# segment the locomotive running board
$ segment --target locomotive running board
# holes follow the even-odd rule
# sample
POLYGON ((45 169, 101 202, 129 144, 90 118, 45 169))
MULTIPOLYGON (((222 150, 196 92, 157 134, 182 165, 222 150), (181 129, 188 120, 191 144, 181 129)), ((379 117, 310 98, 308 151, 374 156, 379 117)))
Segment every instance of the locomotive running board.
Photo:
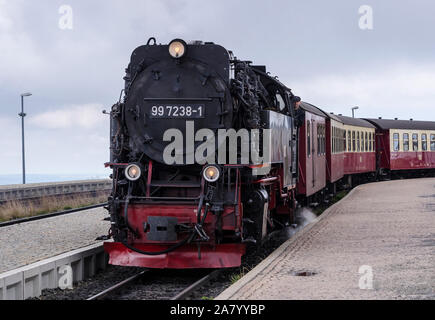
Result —
MULTIPOLYGON (((114 242, 104 242, 104 249, 110 256, 109 264, 113 265, 142 267, 151 268, 183 269, 196 268, 224 268, 241 266, 241 258, 245 252, 245 244, 222 244, 212 247, 202 244, 200 252, 201 258, 198 257, 198 247, 195 245, 186 245, 172 252, 154 256, 141 254, 126 248, 123 244, 114 242)), ((135 247, 143 251, 159 251, 167 248, 163 246, 137 244, 135 247)))

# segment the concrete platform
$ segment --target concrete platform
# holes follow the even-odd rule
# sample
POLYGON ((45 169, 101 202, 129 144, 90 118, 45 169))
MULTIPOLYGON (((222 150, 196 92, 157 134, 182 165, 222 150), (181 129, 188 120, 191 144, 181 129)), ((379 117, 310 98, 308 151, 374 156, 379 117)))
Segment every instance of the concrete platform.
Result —
POLYGON ((317 219, 285 243, 265 260, 232 286, 217 297, 218 300, 231 299, 241 300, 248 299, 435 299, 435 178, 400 180, 367 184, 356 187, 342 200, 328 209, 317 219))
POLYGON ((0 201, 6 201, 48 196, 59 195, 64 195, 73 193, 97 191, 107 191, 112 189, 112 180, 108 179, 101 179, 99 180, 91 180, 69 181, 62 182, 40 183, 35 183, 15 185, 0 185, 0 201))

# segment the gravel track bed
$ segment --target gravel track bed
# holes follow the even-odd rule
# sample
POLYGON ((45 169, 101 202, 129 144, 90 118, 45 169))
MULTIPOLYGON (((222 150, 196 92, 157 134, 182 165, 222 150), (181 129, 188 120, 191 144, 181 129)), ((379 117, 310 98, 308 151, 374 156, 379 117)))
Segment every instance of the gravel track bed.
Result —
POLYGON ((102 291, 140 272, 143 268, 114 266, 110 265, 103 271, 98 273, 93 277, 75 284, 71 290, 51 289, 44 290, 39 298, 35 298, 32 300, 85 300, 90 297, 101 292, 102 291))

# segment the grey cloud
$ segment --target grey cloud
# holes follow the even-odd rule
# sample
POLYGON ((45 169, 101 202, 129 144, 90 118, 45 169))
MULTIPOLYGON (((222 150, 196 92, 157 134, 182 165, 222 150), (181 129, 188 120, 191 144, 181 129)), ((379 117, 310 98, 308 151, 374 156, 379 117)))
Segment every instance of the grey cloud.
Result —
MULTIPOLYGON (((233 50, 237 57, 267 65, 269 71, 278 77, 298 94, 328 111, 348 113, 352 105, 360 105, 359 115, 410 118, 435 118, 432 103, 434 96, 426 80, 433 78, 435 45, 433 39, 435 2, 421 0, 383 1, 338 0, 326 1, 229 1, 166 1, 118 0, 106 1, 0 0, 0 115, 4 125, 18 129, 19 94, 23 91, 31 91, 35 94, 26 100, 29 125, 29 158, 36 172, 45 169, 42 160, 48 150, 37 141, 50 139, 51 147, 63 151, 56 158, 66 169, 77 165, 66 155, 69 148, 71 154, 90 152, 88 165, 97 170, 107 157, 108 145, 100 142, 92 149, 82 151, 81 139, 70 138, 78 134, 72 126, 57 137, 50 136, 53 129, 32 125, 32 120, 57 110, 66 110, 67 106, 97 104, 106 109, 117 99, 123 86, 122 78, 132 50, 146 41, 149 36, 156 36, 159 42, 166 43, 175 37, 213 41, 233 50), (374 12, 374 30, 363 31, 358 28, 358 7, 364 4, 372 5, 374 12), (74 28, 71 32, 58 29, 59 7, 64 4, 72 5, 74 15, 74 28), (373 87, 382 80, 381 92, 373 87), (346 93, 336 88, 341 85, 346 88, 346 93), (409 87, 403 86, 409 77, 409 87), (417 90, 422 85, 427 91, 417 90), (395 77, 389 82, 388 74, 395 77)), ((3 135, 0 141, 0 148, 18 152, 14 157, 0 160, 1 168, 14 161, 12 172, 19 172, 19 151, 20 135, 10 135, 7 142, 3 135), (14 138, 18 145, 10 146, 14 138)), ((107 136, 108 123, 85 133, 107 136)))

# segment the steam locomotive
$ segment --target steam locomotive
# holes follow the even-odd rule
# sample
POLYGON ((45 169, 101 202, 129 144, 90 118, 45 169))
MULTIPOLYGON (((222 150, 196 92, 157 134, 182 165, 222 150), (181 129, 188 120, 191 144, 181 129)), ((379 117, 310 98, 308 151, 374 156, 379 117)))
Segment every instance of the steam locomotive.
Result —
POLYGON ((146 44, 134 50, 126 70, 124 94, 111 109, 110 161, 106 165, 112 168, 113 189, 108 202, 113 242, 105 242, 104 246, 110 257, 110 264, 154 268, 219 268, 239 266, 247 245, 260 243, 270 231, 294 223, 297 205, 317 205, 335 193, 339 185, 351 186, 355 182, 385 178, 395 175, 427 176, 435 174, 435 122, 407 120, 361 119, 332 114, 306 102, 299 103, 291 90, 267 72, 265 67, 235 58, 232 52, 214 43, 197 41, 189 43, 177 38, 166 45, 157 44, 153 37, 146 44))
POLYGON ((295 193, 297 170, 297 132, 294 122, 292 103, 293 92, 266 72, 266 68, 236 59, 231 51, 211 42, 193 42, 188 44, 179 38, 166 45, 158 45, 152 37, 148 43, 134 50, 126 70, 124 96, 111 109, 111 161, 105 165, 112 167, 113 188, 108 205, 111 223, 110 233, 114 241, 104 243, 112 264, 156 268, 218 268, 239 266, 247 244, 260 242, 275 225, 285 225, 292 222, 296 201, 295 193))

